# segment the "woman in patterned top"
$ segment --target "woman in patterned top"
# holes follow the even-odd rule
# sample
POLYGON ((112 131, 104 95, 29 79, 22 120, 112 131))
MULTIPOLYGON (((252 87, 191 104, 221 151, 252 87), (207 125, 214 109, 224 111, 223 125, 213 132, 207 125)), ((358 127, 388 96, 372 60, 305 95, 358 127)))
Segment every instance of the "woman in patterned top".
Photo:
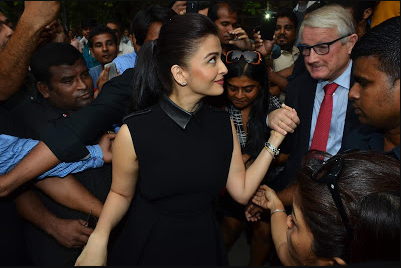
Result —
MULTIPOLYGON (((259 52, 253 51, 241 51, 235 50, 228 52, 226 59, 226 64, 228 72, 225 76, 225 91, 228 104, 225 108, 234 123, 241 148, 244 163, 248 168, 259 154, 261 149, 269 137, 269 131, 264 120, 269 110, 278 108, 282 105, 276 96, 269 94, 267 71, 265 64, 262 60, 259 52)), ((222 229, 227 250, 229 250, 241 233, 243 225, 247 222, 244 215, 244 207, 246 206, 236 203, 226 191, 221 195, 222 217, 220 224, 222 229)), ((255 266, 264 265, 268 258, 273 244, 271 240, 270 229, 269 223, 265 221, 260 221, 248 224, 252 231, 251 246, 251 257, 248 265, 255 266)))

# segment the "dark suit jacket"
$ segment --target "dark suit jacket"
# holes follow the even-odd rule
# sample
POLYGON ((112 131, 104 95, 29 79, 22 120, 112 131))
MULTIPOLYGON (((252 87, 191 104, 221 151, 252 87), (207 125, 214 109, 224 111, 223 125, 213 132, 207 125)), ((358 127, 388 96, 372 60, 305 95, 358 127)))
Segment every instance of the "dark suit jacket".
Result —
MULTIPOLYGON (((286 104, 296 110, 300 119, 300 123, 294 133, 287 136, 281 147, 281 152, 290 154, 290 155, 286 163, 284 171, 276 178, 271 186, 274 190, 279 191, 285 188, 296 179, 296 173, 301 163, 303 158, 309 149, 309 142, 312 117, 317 81, 311 77, 308 71, 304 72, 288 83, 286 90, 286 104)), ((346 119, 344 130, 343 137, 349 134, 354 129, 359 128, 360 124, 357 116, 354 112, 354 108, 352 106, 352 101, 348 100, 346 119)), ((351 75, 351 81, 350 86, 352 86, 354 81, 351 75)))

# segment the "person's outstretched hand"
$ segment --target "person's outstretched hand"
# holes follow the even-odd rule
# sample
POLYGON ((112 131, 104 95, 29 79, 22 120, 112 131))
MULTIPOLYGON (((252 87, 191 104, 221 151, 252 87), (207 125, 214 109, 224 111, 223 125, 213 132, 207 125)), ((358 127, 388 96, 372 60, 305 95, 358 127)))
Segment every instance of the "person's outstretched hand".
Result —
POLYGON ((104 242, 99 241, 95 233, 92 233, 92 234, 89 238, 87 245, 84 248, 82 252, 77 259, 75 263, 75 266, 106 266, 107 262, 107 244, 105 245, 103 244, 104 242))
POLYGON ((112 145, 115 138, 117 134, 111 133, 113 134, 104 134, 101 139, 100 138, 99 144, 102 150, 103 156, 103 161, 106 163, 111 163, 112 161, 112 145))
POLYGON ((61 7, 60 1, 24 1, 24 10, 22 16, 26 17, 33 24, 40 28, 44 27, 48 25, 56 19, 58 14, 61 7))
POLYGON ((182 15, 186 13, 186 7, 187 1, 175 1, 175 2, 172 7, 171 9, 173 9, 178 15, 182 15))
POLYGON ((251 42, 250 41, 248 34, 241 28, 237 28, 232 31, 228 32, 236 38, 234 39, 229 41, 229 44, 233 45, 243 50, 252 50, 253 48, 253 46, 251 42))
POLYGON ((250 202, 247 206, 245 210, 245 216, 247 220, 248 221, 252 222, 256 222, 260 220, 261 218, 261 214, 265 212, 265 210, 258 206, 250 202))
POLYGON ((297 127, 300 122, 300 120, 297 114, 296 110, 284 104, 283 103, 282 108, 273 111, 269 113, 268 118, 268 126, 272 129, 283 135, 287 135, 287 133, 293 133, 294 131, 297 127))
POLYGON ((281 201, 277 196, 275 191, 269 187, 265 185, 261 185, 255 194, 252 200, 253 203, 265 209, 267 209, 271 211, 274 211, 278 206, 281 207, 283 206, 281 201))

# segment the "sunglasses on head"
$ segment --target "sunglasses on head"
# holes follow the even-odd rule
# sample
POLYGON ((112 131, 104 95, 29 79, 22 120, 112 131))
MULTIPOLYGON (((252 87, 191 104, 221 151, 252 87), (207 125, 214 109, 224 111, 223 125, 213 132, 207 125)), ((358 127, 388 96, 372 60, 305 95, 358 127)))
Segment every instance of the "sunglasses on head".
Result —
POLYGON ((343 204, 338 187, 337 181, 341 174, 344 166, 344 161, 341 156, 337 157, 330 158, 330 161, 331 167, 320 177, 323 167, 325 167, 327 162, 325 161, 321 167, 312 174, 312 178, 315 182, 322 183, 326 184, 331 195, 342 220, 342 222, 349 236, 352 237, 352 229, 343 204))
POLYGON ((226 58, 226 63, 233 63, 238 62, 241 58, 242 57, 244 58, 246 62, 251 64, 258 65, 262 61, 262 57, 260 53, 256 51, 244 51, 236 50, 232 50, 228 52, 226 58))

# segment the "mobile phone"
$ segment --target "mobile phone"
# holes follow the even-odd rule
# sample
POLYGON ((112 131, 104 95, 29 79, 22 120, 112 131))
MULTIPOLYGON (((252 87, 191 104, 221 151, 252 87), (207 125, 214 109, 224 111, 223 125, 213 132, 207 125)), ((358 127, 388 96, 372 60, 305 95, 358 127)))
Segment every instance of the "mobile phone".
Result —
POLYGON ((186 12, 189 13, 198 13, 199 7, 199 1, 187 1, 186 8, 186 12))
POLYGON ((273 40, 274 33, 276 28, 276 19, 274 15, 272 15, 268 17, 270 18, 262 18, 260 29, 261 38, 264 40, 273 40))
POLYGON ((109 80, 117 76, 117 71, 116 64, 114 62, 110 62, 112 63, 105 64, 104 67, 110 66, 109 75, 109 80))

